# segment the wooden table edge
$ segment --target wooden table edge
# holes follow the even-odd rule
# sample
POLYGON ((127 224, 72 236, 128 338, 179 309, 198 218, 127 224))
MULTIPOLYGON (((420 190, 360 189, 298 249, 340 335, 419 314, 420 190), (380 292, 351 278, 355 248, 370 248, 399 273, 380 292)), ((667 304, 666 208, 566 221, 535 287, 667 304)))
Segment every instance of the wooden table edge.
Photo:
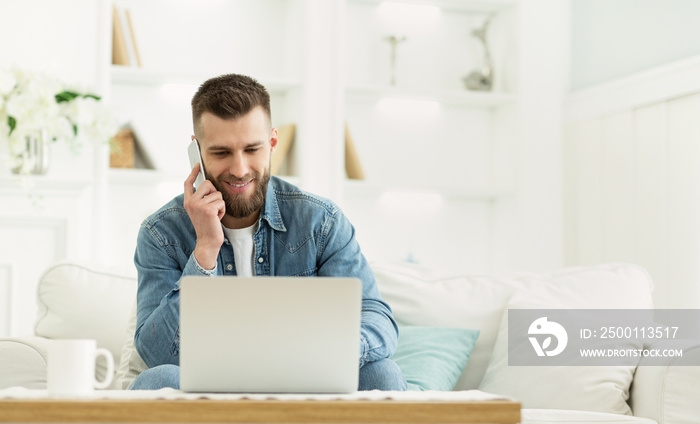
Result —
POLYGON ((0 399, 0 422, 108 423, 260 423, 357 423, 380 424, 413 423, 519 423, 521 419, 521 403, 503 400, 475 401, 427 401, 373 400, 363 401, 331 400, 327 401, 303 400, 286 401, 280 400, 221 400, 199 399, 195 400, 133 399, 0 399))

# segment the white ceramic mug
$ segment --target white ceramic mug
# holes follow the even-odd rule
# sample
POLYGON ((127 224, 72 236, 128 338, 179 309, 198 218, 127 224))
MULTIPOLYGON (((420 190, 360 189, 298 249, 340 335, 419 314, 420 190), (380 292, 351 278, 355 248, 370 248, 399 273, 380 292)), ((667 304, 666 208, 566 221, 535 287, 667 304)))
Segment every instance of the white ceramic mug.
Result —
POLYGON ((95 388, 102 389, 108 387, 112 381, 114 370, 114 360, 111 352, 103 348, 97 348, 96 340, 61 339, 49 340, 47 386, 49 395, 65 397, 78 396, 90 396, 95 388), (95 378, 96 361, 99 356, 103 356, 107 364, 106 378, 100 382, 95 378))

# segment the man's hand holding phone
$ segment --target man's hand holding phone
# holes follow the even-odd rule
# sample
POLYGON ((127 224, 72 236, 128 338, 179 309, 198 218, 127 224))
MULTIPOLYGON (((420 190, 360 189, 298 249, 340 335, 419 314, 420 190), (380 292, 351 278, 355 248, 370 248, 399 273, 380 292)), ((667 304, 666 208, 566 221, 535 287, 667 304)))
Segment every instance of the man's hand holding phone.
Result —
POLYGON ((222 195, 209 180, 204 180, 195 191, 193 186, 201 170, 201 163, 196 163, 184 184, 184 206, 191 220, 197 236, 196 246, 194 252, 195 258, 201 267, 208 270, 215 268, 219 251, 224 241, 224 234, 221 224, 221 220, 225 214, 225 203, 222 195))

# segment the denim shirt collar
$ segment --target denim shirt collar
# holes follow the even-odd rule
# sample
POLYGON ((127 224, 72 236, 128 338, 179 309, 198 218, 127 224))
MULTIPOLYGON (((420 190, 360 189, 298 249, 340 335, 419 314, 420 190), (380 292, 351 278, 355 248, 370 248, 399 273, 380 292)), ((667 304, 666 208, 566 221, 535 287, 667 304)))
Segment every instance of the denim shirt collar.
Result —
POLYGON ((261 215, 261 219, 265 219, 272 229, 279 231, 286 232, 287 230, 282 219, 277 199, 275 186, 277 185, 277 178, 273 176, 270 179, 267 189, 265 201, 263 206, 263 210, 261 215))

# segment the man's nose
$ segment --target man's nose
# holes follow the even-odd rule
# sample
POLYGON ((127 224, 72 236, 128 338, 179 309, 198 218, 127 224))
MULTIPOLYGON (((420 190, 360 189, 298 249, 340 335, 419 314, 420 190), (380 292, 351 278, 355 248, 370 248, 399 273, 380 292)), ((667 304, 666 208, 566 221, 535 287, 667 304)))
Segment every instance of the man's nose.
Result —
POLYGON ((242 178, 249 174, 250 169, 247 158, 245 157, 243 153, 236 153, 232 155, 231 162, 229 166, 229 173, 233 176, 237 178, 242 178))

